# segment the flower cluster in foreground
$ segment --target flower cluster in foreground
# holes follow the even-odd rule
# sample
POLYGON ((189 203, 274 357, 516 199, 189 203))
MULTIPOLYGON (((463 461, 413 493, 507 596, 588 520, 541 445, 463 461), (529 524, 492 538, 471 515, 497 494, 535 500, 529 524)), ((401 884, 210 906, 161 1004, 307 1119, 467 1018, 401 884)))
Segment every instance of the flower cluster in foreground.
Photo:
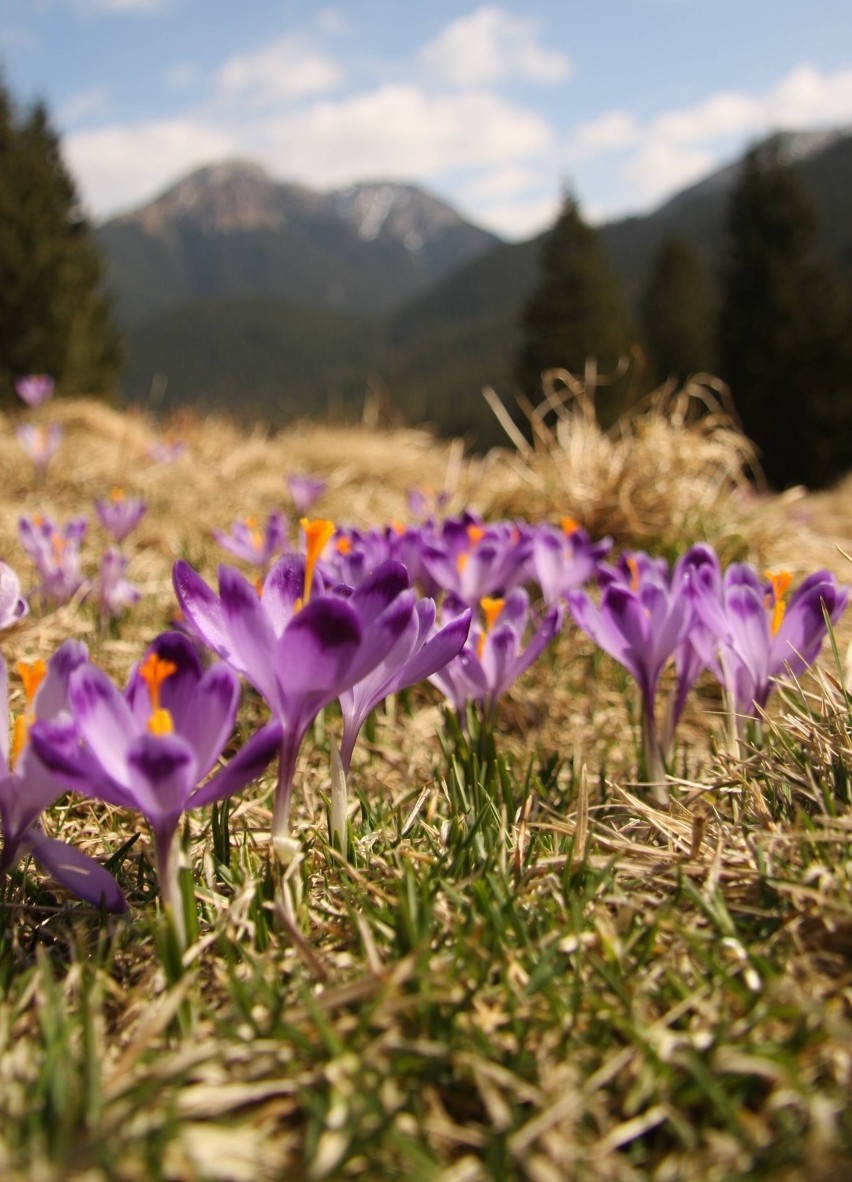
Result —
MULTIPOLYGON (((272 512, 263 527, 245 518, 217 536, 223 547, 261 573, 256 581, 229 565, 219 566, 217 591, 185 560, 172 571, 181 629, 156 636, 120 689, 92 663, 83 645, 69 639, 40 670, 20 667, 27 703, 3 749, 6 769, 0 788, 4 842, 0 871, 6 873, 29 851, 66 887, 114 911, 125 905, 119 887, 106 872, 42 831, 40 814, 68 789, 135 812, 148 823, 153 837, 163 904, 174 916, 180 937, 177 834, 182 814, 241 792, 279 759, 270 837, 282 861, 294 854, 289 825, 299 751, 319 713, 338 701, 343 729, 332 750, 337 796, 331 805, 334 833, 345 851, 345 785, 359 733, 372 710, 385 698, 421 682, 431 682, 463 720, 471 706, 491 725, 500 700, 570 622, 626 670, 637 684, 643 724, 641 773, 664 800, 666 767, 689 692, 702 672, 717 678, 724 692, 734 741, 754 729, 779 678, 798 675, 815 660, 828 631, 846 608, 849 592, 825 569, 809 575, 794 589, 788 572, 760 573, 741 562, 723 570, 713 548, 696 544, 673 563, 632 551, 610 563, 610 540, 593 541, 571 518, 556 524, 481 521, 472 513, 373 530, 337 529, 331 521, 302 519, 299 551, 287 550, 285 520, 272 512), (234 751, 234 732, 243 678, 265 701, 269 719, 234 751), (671 667, 674 687, 666 704, 658 702, 664 671, 671 667)), ((43 601, 60 601, 80 589, 79 545, 87 526, 82 518, 61 527, 37 516, 21 519, 20 539, 38 570, 43 601)), ((139 522, 144 503, 115 494, 97 504, 98 517, 117 546, 139 522)), ((109 549, 100 611, 115 615, 130 596, 120 550, 109 549)), ((0 563, 0 627, 12 627, 28 609, 16 573, 0 563)), ((304 501, 322 490, 297 487, 291 493, 304 501)), ((6 667, 2 664, 2 694, 6 699, 6 667)))

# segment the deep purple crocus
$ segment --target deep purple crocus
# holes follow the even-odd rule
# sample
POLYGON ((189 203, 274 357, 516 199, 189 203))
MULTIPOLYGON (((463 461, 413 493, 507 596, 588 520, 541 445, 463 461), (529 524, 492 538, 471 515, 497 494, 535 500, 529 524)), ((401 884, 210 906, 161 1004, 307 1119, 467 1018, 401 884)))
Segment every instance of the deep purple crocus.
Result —
POLYGON ((199 638, 247 678, 263 696, 283 726, 272 834, 277 849, 289 850, 289 814, 297 756, 308 729, 322 709, 375 668, 387 656, 409 623, 414 597, 405 568, 396 563, 385 563, 346 597, 328 592, 316 570, 317 560, 335 527, 329 522, 306 522, 307 555, 286 555, 270 569, 260 593, 234 568, 220 566, 218 596, 185 561, 177 561, 173 574, 174 588, 187 626, 199 638))
POLYGON ((20 581, 15 571, 4 562, 0 561, 0 631, 6 630, 27 616, 29 609, 27 602, 21 595, 20 581))
POLYGON ((116 542, 120 543, 135 529, 147 511, 147 504, 142 498, 125 495, 122 489, 117 487, 112 489, 108 498, 96 499, 94 503, 99 520, 104 528, 116 542))
POLYGON ((422 564, 437 586, 455 595, 470 607, 475 607, 483 597, 502 597, 513 588, 522 585, 528 578, 527 566, 532 549, 532 532, 528 527, 508 522, 485 524, 468 513, 459 518, 446 519, 439 531, 424 531, 422 546, 422 564))
POLYGON ((828 570, 820 570, 806 577, 787 600, 791 577, 787 571, 768 572, 763 580, 749 564, 731 564, 721 581, 708 569, 697 572, 692 584, 697 617, 705 627, 699 641, 704 647, 706 661, 726 691, 734 735, 739 736, 746 722, 758 718, 779 678, 801 675, 816 659, 828 630, 826 617, 834 626, 848 605, 849 587, 841 586, 828 570))
MULTIPOLYGON (((498 701, 518 678, 529 668, 558 633, 562 624, 563 612, 559 605, 552 606, 539 621, 531 617, 529 597, 525 589, 517 587, 504 598, 483 598, 480 605, 483 621, 472 623, 467 641, 458 656, 428 678, 450 701, 463 723, 466 702, 473 701, 480 705, 486 720, 492 719, 498 701)), ((446 597, 443 607, 444 617, 450 619, 465 608, 464 602, 451 595, 446 597)))
POLYGON ((31 374, 20 377, 15 380, 15 388, 18 395, 27 405, 33 408, 39 407, 51 397, 55 388, 55 380, 47 374, 31 374))
POLYGON ((18 669, 24 684, 26 702, 23 713, 16 719, 11 751, 9 741, 7 668, 0 656, 0 817, 3 833, 3 849, 0 858, 0 879, 4 878, 23 855, 29 853, 55 879, 70 891, 94 905, 119 913, 127 908, 124 896, 112 875, 79 851, 45 834, 39 821, 40 815, 64 793, 66 785, 46 767, 28 740, 31 728, 52 719, 67 708, 68 683, 72 672, 87 660, 87 651, 83 644, 68 639, 47 662, 19 663, 18 669))
POLYGON ((157 637, 133 671, 123 694, 99 668, 87 663, 74 670, 68 681, 68 701, 71 717, 32 726, 32 744, 40 757, 68 787, 83 791, 107 803, 136 810, 147 819, 153 833, 163 905, 171 911, 180 939, 185 942, 179 897, 177 829, 183 811, 210 804, 238 792, 262 773, 280 745, 281 727, 275 720, 255 733, 226 765, 209 777, 232 735, 240 691, 238 676, 227 664, 219 661, 205 672, 190 640, 177 633, 165 633, 157 637))

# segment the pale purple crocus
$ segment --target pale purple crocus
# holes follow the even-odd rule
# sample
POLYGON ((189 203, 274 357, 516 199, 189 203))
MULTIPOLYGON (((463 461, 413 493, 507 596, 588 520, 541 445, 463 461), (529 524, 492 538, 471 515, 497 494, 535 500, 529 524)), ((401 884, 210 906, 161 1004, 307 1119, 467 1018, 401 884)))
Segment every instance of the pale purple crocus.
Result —
POLYGON ((32 408, 38 408, 53 395, 55 387, 55 380, 47 374, 31 374, 15 379, 15 389, 22 401, 32 408))
MULTIPOLYGON (((465 704, 473 700, 482 708, 484 721, 492 720, 499 700, 528 668, 533 664, 560 631, 563 615, 560 604, 549 608, 541 619, 532 618, 528 593, 524 588, 516 588, 503 598, 483 598, 480 605, 482 620, 474 619, 466 642, 459 654, 427 679, 447 697, 464 725, 465 704)), ((448 594, 443 605, 444 619, 451 619, 465 609, 464 601, 448 594)))
POLYGON ((8 629, 27 616, 29 610, 28 603, 21 594, 20 581, 15 571, 4 562, 0 561, 0 631, 8 629))
POLYGON ((116 487, 111 490, 109 497, 96 499, 94 503, 97 515, 103 527, 117 543, 122 542, 138 525, 147 511, 147 504, 143 499, 133 496, 127 496, 121 488, 116 487))
POLYGON ((643 745, 646 775, 656 787, 660 801, 664 800, 665 769, 655 716, 658 682, 664 668, 688 635, 694 619, 692 599, 685 592, 685 581, 679 577, 671 583, 668 578, 666 565, 638 554, 628 556, 626 567, 630 574, 629 581, 616 577, 604 587, 599 604, 594 603, 588 594, 582 591, 568 592, 567 601, 575 622, 595 643, 628 670, 639 686, 641 701, 643 745))
POLYGON ((848 605, 849 587, 841 586, 828 570, 820 570, 806 577, 787 599, 791 578, 788 572, 768 572, 764 580, 750 564, 731 564, 721 581, 709 570, 698 571, 692 584, 696 613, 705 628, 699 642, 704 646, 707 663, 725 690, 728 701, 732 743, 737 743, 747 722, 758 720, 778 679, 802 674, 816 660, 830 625, 835 625, 848 605))
POLYGON ((436 626, 436 605, 432 599, 422 598, 411 606, 410 619, 396 643, 380 663, 363 678, 339 695, 343 724, 340 750, 332 749, 332 832, 341 850, 345 851, 346 803, 346 783, 356 740, 368 716, 386 698, 419 683, 447 665, 461 650, 469 633, 471 614, 467 609, 440 627, 436 626))
POLYGON ((327 482, 321 478, 303 474, 291 474, 286 478, 287 487, 297 515, 304 516, 308 514, 315 503, 327 488, 327 482))
POLYGON ((331 523, 304 523, 310 527, 307 557, 287 554, 272 567, 263 584, 260 594, 236 569, 220 566, 218 596, 184 560, 176 562, 173 577, 176 595, 188 629, 254 684, 283 726, 272 831, 273 842, 284 857, 290 849, 289 816, 297 756, 310 725, 325 706, 365 676, 385 658, 407 626, 414 598, 405 568, 396 563, 385 563, 346 597, 327 592, 316 570, 316 561, 330 534, 312 527, 331 523))
POLYGON ((171 916, 182 945, 186 938, 179 892, 179 851, 176 839, 180 818, 187 809, 208 805, 240 791, 262 773, 280 745, 281 727, 275 720, 258 730, 225 765, 211 775, 232 735, 240 693, 238 676, 225 662, 217 662, 205 672, 190 640, 177 633, 162 633, 150 646, 143 660, 135 667, 122 693, 99 668, 87 662, 73 671, 68 682, 69 717, 32 726, 32 744, 43 761, 67 787, 84 791, 109 804, 136 810, 148 821, 153 835, 162 903, 171 916))
POLYGON ((113 876, 86 855, 61 841, 47 836, 40 823, 40 815, 65 792, 65 786, 43 763, 28 740, 32 726, 55 718, 67 708, 67 694, 70 675, 87 659, 86 647, 79 642, 68 640, 46 662, 20 663, 18 669, 24 683, 25 699, 24 711, 15 721, 13 742, 10 749, 8 719, 8 678, 6 664, 0 656, 0 818, 3 834, 3 849, 0 858, 0 879, 5 878, 23 855, 30 854, 62 886, 92 904, 116 912, 126 911, 126 900, 113 876))
POLYGON ((120 619, 140 598, 139 589, 124 576, 130 560, 114 547, 108 547, 102 558, 95 590, 101 628, 104 629, 109 621, 120 619))
POLYGON ((153 442, 146 449, 148 457, 156 463, 167 464, 175 463, 186 451, 186 445, 183 441, 166 439, 153 442))
POLYGON ((219 545, 235 557, 260 569, 264 575, 273 560, 283 552, 287 543, 287 532, 284 517, 279 511, 273 510, 268 515, 262 528, 255 516, 250 516, 234 521, 229 532, 213 528, 212 535, 219 545))
POLYGON ((560 526, 545 524, 538 526, 533 535, 529 564, 530 572, 541 589, 544 602, 549 605, 557 603, 570 591, 580 588, 598 574, 604 557, 612 547, 612 541, 608 538, 593 543, 587 532, 571 518, 564 518, 560 526))
POLYGON ((62 431, 58 424, 51 424, 45 428, 42 424, 20 423, 16 425, 16 435, 21 446, 33 463, 39 478, 43 479, 50 461, 56 453, 61 443, 62 437, 62 431))
POLYGON ((87 521, 85 517, 74 518, 63 525, 58 525, 45 515, 37 514, 30 517, 20 517, 18 525, 21 544, 36 566, 41 579, 41 592, 47 599, 57 603, 65 602, 81 589, 84 580, 81 571, 80 544, 87 531, 87 521))

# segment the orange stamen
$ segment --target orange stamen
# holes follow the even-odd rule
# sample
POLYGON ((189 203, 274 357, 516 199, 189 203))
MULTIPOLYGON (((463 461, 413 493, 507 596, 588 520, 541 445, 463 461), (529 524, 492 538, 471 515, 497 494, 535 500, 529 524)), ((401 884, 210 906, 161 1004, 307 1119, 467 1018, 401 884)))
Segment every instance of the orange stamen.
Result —
POLYGON ((160 709, 160 689, 162 682, 176 671, 177 665, 173 662, 162 658, 152 650, 138 669, 139 675, 147 686, 152 709, 152 718, 160 709))
POLYGON ((335 545, 335 549, 340 555, 345 556, 349 554, 352 550, 352 540, 344 536, 336 540, 335 545))
POLYGON ((467 533, 471 546, 475 546, 482 538, 486 532, 483 527, 473 524, 469 524, 467 527, 467 533))
POLYGON ((113 503, 121 503, 125 498, 125 494, 123 489, 117 486, 113 486, 110 491, 110 498, 113 503))
POLYGON ((11 764, 14 769, 28 740, 29 729, 34 719, 32 708, 37 691, 46 674, 46 664, 42 658, 32 662, 18 662, 16 667, 23 684, 26 702, 25 711, 15 719, 13 727, 11 755, 11 764))
POLYGON ((390 524, 391 529, 399 536, 403 536, 407 533, 406 525, 402 522, 398 520, 393 520, 390 524))
POLYGON ((580 526, 579 522, 571 516, 564 516, 561 520, 561 527, 566 536, 571 536, 579 530, 580 526))
POLYGON ((770 623, 771 635, 777 635, 785 616, 786 608, 784 597, 792 582, 792 575, 786 569, 776 572, 766 571, 765 576, 770 583, 771 591, 766 594, 766 608, 772 607, 772 614, 770 623))
POLYGON ((335 526, 332 521, 323 519, 310 520, 306 518, 301 518, 300 523, 305 533, 306 547, 305 580, 303 597, 297 608, 306 605, 310 599, 311 589, 316 565, 325 547, 335 533, 335 526))
POLYGON ((477 656, 481 660, 483 656, 486 638, 493 628, 505 605, 505 599, 485 597, 480 600, 480 604, 485 620, 485 626, 478 639, 477 656))
POLYGON ((640 578, 638 561, 632 554, 626 557, 626 564, 630 573, 630 589, 634 592, 638 592, 640 588, 640 578))

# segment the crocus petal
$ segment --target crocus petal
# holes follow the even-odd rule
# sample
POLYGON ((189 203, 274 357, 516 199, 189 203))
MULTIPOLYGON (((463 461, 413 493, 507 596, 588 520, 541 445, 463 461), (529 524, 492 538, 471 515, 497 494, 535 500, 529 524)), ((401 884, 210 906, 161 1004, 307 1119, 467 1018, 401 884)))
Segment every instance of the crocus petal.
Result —
POLYGON ((162 827, 176 820, 185 807, 198 778, 196 761, 192 750, 182 737, 173 734, 158 736, 142 733, 127 749, 128 786, 136 808, 156 827, 162 827))
POLYGON ((233 729, 240 693, 239 681, 235 672, 225 662, 218 662, 202 678, 187 703, 180 732, 195 752, 199 779, 206 776, 217 760, 233 729))
POLYGON ((284 717, 301 725, 341 693, 352 681, 350 670, 362 640, 362 628, 359 616, 346 601, 321 597, 309 603, 295 616, 280 639, 273 663, 275 668, 281 669, 286 682, 279 685, 278 698, 282 705, 284 717))
POLYGON ((86 746, 81 745, 79 732, 73 720, 67 717, 54 722, 36 721, 30 731, 30 742, 20 759, 29 761, 29 747, 49 771, 54 774, 64 787, 121 807, 133 806, 126 789, 108 775, 86 746))
POLYGON ((230 660, 232 656, 230 637, 225 625, 222 606, 218 597, 195 570, 185 560, 178 560, 173 567, 173 585, 180 608, 189 626, 199 639, 223 658, 230 660))
POLYGON ((5 661, 0 654, 0 756, 2 756, 2 771, 8 771, 9 765, 9 732, 8 719, 9 715, 8 704, 8 673, 5 661))
MULTIPOLYGON (((295 614, 297 605, 304 595, 305 562, 303 556, 287 555, 277 561, 269 572, 263 584, 262 601, 264 610, 276 637, 280 637, 284 629, 295 614)), ((312 594, 317 590, 313 587, 312 594)))
POLYGON ((124 913, 128 908, 123 892, 112 875, 85 854, 63 842, 46 836, 38 830, 31 829, 26 836, 24 843, 33 856, 56 881, 77 896, 94 905, 115 913, 124 913))
POLYGON ((235 569, 222 566, 219 575, 223 621, 231 642, 232 656, 228 658, 235 667, 246 676, 272 706, 276 704, 276 683, 269 657, 275 646, 276 638, 258 595, 250 583, 235 569))
POLYGON ((120 783, 124 783, 126 772, 126 750, 128 741, 139 729, 128 705, 118 690, 101 670, 86 663, 74 671, 69 680, 69 699, 74 717, 81 735, 87 743, 93 755, 109 777, 120 783))
POLYGON ((198 807, 216 802, 239 791, 260 776, 280 748, 284 730, 278 720, 272 720, 254 734, 228 763, 200 788, 194 792, 189 802, 192 807, 198 807))
POLYGON ((68 709, 68 690, 71 674, 88 660, 88 651, 84 643, 69 638, 61 644, 48 662, 45 676, 36 693, 34 701, 34 714, 37 719, 53 719, 62 711, 68 709))

